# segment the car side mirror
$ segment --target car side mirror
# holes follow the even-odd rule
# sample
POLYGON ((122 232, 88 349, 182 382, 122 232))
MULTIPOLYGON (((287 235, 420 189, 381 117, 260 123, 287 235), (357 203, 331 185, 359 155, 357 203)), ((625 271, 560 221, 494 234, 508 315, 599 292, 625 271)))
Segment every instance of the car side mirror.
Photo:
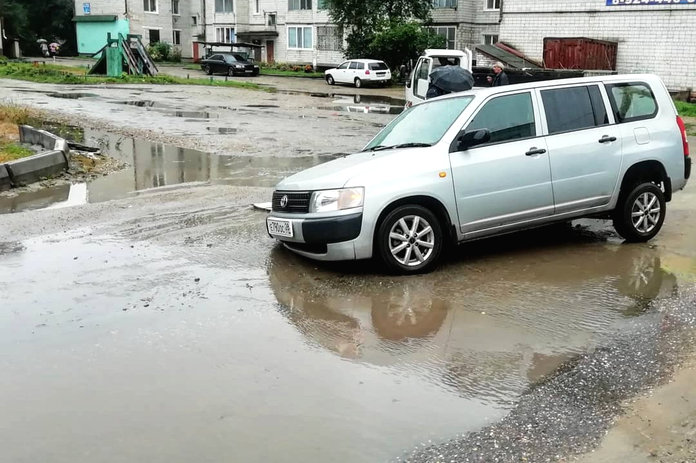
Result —
POLYGON ((467 149, 489 142, 491 137, 490 131, 485 128, 481 129, 469 131, 462 130, 455 138, 450 147, 450 152, 466 151, 467 149))

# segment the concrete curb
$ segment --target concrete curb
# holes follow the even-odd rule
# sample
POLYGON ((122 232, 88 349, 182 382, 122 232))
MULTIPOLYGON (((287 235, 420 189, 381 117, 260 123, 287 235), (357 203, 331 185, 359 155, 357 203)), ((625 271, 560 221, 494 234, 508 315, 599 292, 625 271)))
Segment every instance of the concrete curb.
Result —
POLYGON ((69 165, 69 149, 67 141, 48 132, 34 128, 30 126, 23 125, 19 127, 20 133, 20 142, 43 146, 47 151, 14 161, 9 162, 0 165, 0 190, 5 189, 8 182, 13 186, 18 186, 35 182, 47 177, 53 176, 67 170, 69 165))

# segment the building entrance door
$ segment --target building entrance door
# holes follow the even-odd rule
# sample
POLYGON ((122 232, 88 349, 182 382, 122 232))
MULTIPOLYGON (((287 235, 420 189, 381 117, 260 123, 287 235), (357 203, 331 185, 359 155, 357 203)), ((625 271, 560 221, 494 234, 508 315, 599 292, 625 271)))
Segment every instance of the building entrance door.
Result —
POLYGON ((270 40, 268 40, 267 42, 266 40, 267 61, 269 63, 274 63, 274 41, 270 40))

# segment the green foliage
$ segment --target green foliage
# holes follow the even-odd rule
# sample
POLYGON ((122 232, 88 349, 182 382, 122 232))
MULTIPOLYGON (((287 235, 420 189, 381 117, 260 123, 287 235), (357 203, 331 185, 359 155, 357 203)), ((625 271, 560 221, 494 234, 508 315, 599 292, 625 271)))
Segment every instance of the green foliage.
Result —
POLYGON ((394 24, 389 28, 382 31, 376 34, 368 46, 369 55, 371 58, 380 59, 386 62, 392 70, 396 70, 400 65, 411 59, 416 59, 426 48, 444 48, 445 44, 445 38, 430 31, 417 23, 411 22, 394 24))
MULTIPOLYGON (((153 60, 157 62, 169 61, 172 53, 172 46, 165 42, 156 42, 148 45, 147 50, 153 60)), ((179 57, 180 60, 180 54, 179 57)))
POLYGON ((0 10, 4 19, 6 34, 9 38, 19 38, 22 51, 26 56, 40 56, 41 52, 36 40, 42 38, 50 42, 65 42, 61 47, 61 55, 72 55, 76 53, 76 44, 75 25, 72 20, 74 11, 74 0, 0 0, 0 10))
MULTIPOLYGON (((348 32, 346 39, 347 45, 344 51, 349 58, 372 58, 373 46, 384 52, 383 46, 388 42, 397 45, 399 49, 409 49, 409 44, 395 40, 399 38, 404 41, 409 38, 413 39, 417 28, 414 21, 428 22, 430 18, 430 13, 432 6, 432 0, 327 0, 331 20, 348 32), (384 36, 391 28, 398 28, 400 32, 384 36), (381 36, 376 44, 377 36, 381 36), (408 23, 415 26, 407 27, 408 23)), ((397 66, 405 61, 393 61, 396 56, 409 57, 416 57, 402 52, 395 54, 390 54, 390 66, 397 66)), ((419 45, 423 40, 418 33, 419 45)))
POLYGON ((687 117, 696 117, 696 104, 679 101, 675 101, 675 105, 679 114, 679 115, 687 117))
POLYGON ((5 162, 14 160, 33 155, 35 153, 28 148, 22 146, 2 139, 0 139, 0 162, 5 162))
POLYGON ((174 47, 170 55, 169 60, 172 62, 180 63, 182 59, 182 53, 180 47, 174 47))

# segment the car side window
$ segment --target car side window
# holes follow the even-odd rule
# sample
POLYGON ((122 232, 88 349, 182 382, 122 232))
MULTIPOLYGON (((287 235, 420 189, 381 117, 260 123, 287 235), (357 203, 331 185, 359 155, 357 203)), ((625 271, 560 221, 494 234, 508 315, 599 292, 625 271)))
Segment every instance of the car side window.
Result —
POLYGON ((544 106, 549 134, 553 134, 582 129, 603 125, 608 123, 607 113, 598 86, 584 86, 544 90, 540 92, 544 106))
POLYGON ((337 68, 340 69, 348 69, 350 62, 344 62, 337 68))
POLYGON ((209 58, 211 60, 220 60, 222 59, 221 55, 214 55, 209 58))
POLYGON ((532 101, 530 92, 516 94, 496 97, 486 103, 467 127, 467 131, 483 129, 488 129, 491 135, 490 143, 497 143, 533 137, 537 135, 532 101))
POLYGON ((658 107, 653 92, 647 84, 639 82, 629 83, 610 84, 606 85, 609 94, 610 100, 617 122, 629 122, 633 121, 653 118, 657 113, 658 107))
POLYGON ((361 63, 355 62, 351 62, 350 67, 350 69, 360 69, 361 63))

